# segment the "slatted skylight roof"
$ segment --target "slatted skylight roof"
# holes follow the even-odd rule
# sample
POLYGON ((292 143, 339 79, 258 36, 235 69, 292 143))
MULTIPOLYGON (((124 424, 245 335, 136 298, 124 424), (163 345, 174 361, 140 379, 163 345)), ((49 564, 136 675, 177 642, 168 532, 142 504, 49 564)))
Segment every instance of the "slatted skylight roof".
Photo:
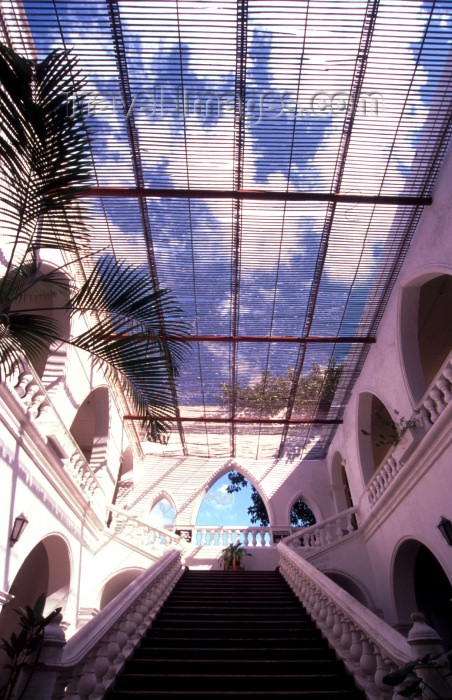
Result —
POLYGON ((377 328, 392 285, 422 210, 432 195, 435 177, 451 134, 451 0, 57 0, 9 1, 2 4, 3 26, 17 50, 43 57, 56 46, 73 49, 88 80, 87 92, 74 107, 83 110, 91 133, 95 176, 91 198, 95 211, 92 243, 149 270, 150 283, 173 289, 193 330, 192 351, 175 388, 179 402, 179 420, 161 454, 261 458, 322 458, 331 440, 377 328), (314 366, 324 372, 332 360, 343 366, 334 396, 325 401, 325 379, 303 403, 299 398, 314 366), (242 392, 260 382, 263 400, 247 407, 242 392), (277 410, 270 396, 273 378, 282 377, 277 410))

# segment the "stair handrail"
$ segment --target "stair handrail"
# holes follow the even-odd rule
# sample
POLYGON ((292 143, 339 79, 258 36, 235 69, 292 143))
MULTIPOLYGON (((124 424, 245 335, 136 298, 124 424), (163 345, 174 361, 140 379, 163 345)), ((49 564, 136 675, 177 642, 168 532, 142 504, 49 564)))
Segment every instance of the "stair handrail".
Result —
POLYGON ((147 630, 184 571, 180 551, 173 550, 166 553, 155 563, 122 591, 79 631, 65 643, 64 633, 60 626, 61 614, 46 628, 43 652, 36 667, 32 669, 31 679, 21 697, 26 700, 101 700, 114 681, 116 676, 147 630))
POLYGON ((280 571, 298 598, 354 677, 358 686, 363 689, 370 700, 390 700, 393 696, 393 689, 383 683, 383 676, 412 661, 413 657, 409 644, 402 635, 297 553, 284 543, 277 544, 280 555, 280 571))
POLYGON ((351 507, 319 522, 307 527, 299 529, 293 534, 288 537, 284 538, 284 544, 297 550, 301 547, 315 547, 326 546, 350 534, 358 529, 357 520, 358 507, 351 507), (336 532, 337 536, 333 538, 333 533, 328 532, 326 537, 322 539, 321 534, 327 531, 329 526, 334 525, 341 526, 345 524, 340 528, 346 532, 336 532))
MULTIPOLYGON (((177 547, 185 545, 185 540, 180 536, 168 529, 146 523, 130 513, 113 505, 109 505, 108 510, 117 517, 123 517, 124 521, 132 525, 138 530, 145 530, 150 533, 156 534, 158 538, 163 538, 164 545, 177 547)), ((114 524, 116 520, 112 519, 112 524, 114 524)), ((119 537, 122 533, 116 533, 119 537)))

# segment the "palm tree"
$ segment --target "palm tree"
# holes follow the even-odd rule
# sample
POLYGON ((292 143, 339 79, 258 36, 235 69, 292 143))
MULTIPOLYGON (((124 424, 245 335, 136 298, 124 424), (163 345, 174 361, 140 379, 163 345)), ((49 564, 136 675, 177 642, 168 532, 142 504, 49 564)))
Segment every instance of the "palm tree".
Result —
POLYGON ((5 248, 9 255, 1 261, 3 270, 0 279, 0 377, 3 381, 27 360, 36 364, 54 343, 68 343, 89 353, 109 377, 118 380, 146 425, 157 435, 167 430, 176 410, 176 398, 170 384, 178 372, 186 347, 184 339, 187 329, 180 310, 168 291, 153 289, 145 270, 117 260, 111 255, 97 256, 89 247, 89 211, 77 196, 91 176, 89 139, 80 113, 68 111, 68 95, 79 93, 85 85, 74 57, 67 51, 54 51, 41 62, 21 57, 11 49, 0 45, 0 110, 2 127, 0 133, 0 225, 5 235, 5 248), (52 299, 51 307, 70 319, 82 315, 88 329, 73 338, 63 331, 65 326, 47 314, 42 298, 52 299), (40 251, 49 248, 64 250, 65 263, 48 271, 41 262, 40 251), (65 271, 75 264, 84 269, 84 281, 80 284, 72 283, 69 288, 65 271))

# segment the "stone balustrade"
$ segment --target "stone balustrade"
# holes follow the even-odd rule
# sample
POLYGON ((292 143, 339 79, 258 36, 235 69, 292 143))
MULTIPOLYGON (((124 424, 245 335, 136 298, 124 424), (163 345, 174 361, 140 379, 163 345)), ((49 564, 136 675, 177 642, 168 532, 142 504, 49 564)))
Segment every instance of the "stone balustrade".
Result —
MULTIPOLYGON (((350 508, 338 514, 322 521, 322 522, 300 530, 283 541, 293 549, 305 548, 305 550, 322 548, 339 541, 358 530, 357 517, 357 508, 350 508)), ((304 550, 303 555, 309 553, 304 550)))
POLYGON ((279 543, 278 548, 281 557, 280 564, 280 571, 296 595, 318 626, 331 645, 353 675, 358 686, 364 690, 369 700, 388 700, 397 696, 392 688, 383 683, 383 677, 400 666, 411 661, 413 657, 409 644, 405 638, 318 570, 284 543, 279 543))
MULTIPOLYGON (((203 527, 195 526, 190 528, 186 528, 182 533, 190 533, 186 538, 190 537, 191 544, 198 547, 205 546, 223 548, 230 544, 234 544, 239 541, 246 547, 268 547, 273 545, 275 533, 280 533, 279 528, 265 527, 203 527)), ((282 534, 286 535, 290 534, 289 529, 282 534)))
POLYGON ((117 674, 150 625, 182 574, 184 569, 179 552, 174 550, 167 553, 119 594, 65 644, 63 631, 59 625, 61 618, 46 628, 43 655, 38 666, 32 669, 31 679, 21 697, 26 700, 100 700, 114 681, 117 674))
POLYGON ((111 515, 110 529, 115 535, 128 543, 140 548, 146 551, 150 548, 160 550, 160 553, 166 549, 176 547, 180 549, 185 540, 180 536, 167 529, 147 524, 126 512, 111 505, 109 508, 111 515))
POLYGON ((451 401, 452 397, 452 354, 444 364, 421 401, 418 408, 422 425, 426 431, 435 423, 451 401))
POLYGON ((55 408, 33 367, 23 361, 22 369, 17 365, 13 374, 8 378, 7 383, 21 404, 26 413, 33 421, 45 440, 53 447, 57 442, 58 446, 57 453, 68 473, 89 502, 94 500, 103 501, 103 490, 94 472, 86 460, 79 446, 55 408), (52 433, 49 439, 49 427, 52 433))
POLYGON ((418 421, 420 427, 413 429, 408 429, 390 455, 384 461, 368 484, 366 490, 369 503, 372 508, 385 492, 404 466, 405 461, 413 449, 430 429, 447 407, 452 399, 452 357, 449 357, 442 367, 435 380, 430 386, 410 420, 418 421))

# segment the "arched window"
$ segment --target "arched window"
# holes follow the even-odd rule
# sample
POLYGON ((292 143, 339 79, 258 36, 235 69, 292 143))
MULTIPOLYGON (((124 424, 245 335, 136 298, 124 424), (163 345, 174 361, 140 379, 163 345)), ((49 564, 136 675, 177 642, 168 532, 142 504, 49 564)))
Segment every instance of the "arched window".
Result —
POLYGON ((174 524, 176 513, 173 505, 166 497, 162 497, 152 507, 146 520, 149 524, 161 527, 169 526, 174 524))
POLYGON ((257 489, 239 472, 232 471, 221 477, 211 485, 201 504, 196 521, 196 525, 233 526, 259 525, 266 526, 270 523, 266 507, 257 489))
POLYGON ((312 511, 302 498, 298 498, 291 506, 290 515, 290 525, 293 527, 307 527, 316 523, 316 519, 312 511))

